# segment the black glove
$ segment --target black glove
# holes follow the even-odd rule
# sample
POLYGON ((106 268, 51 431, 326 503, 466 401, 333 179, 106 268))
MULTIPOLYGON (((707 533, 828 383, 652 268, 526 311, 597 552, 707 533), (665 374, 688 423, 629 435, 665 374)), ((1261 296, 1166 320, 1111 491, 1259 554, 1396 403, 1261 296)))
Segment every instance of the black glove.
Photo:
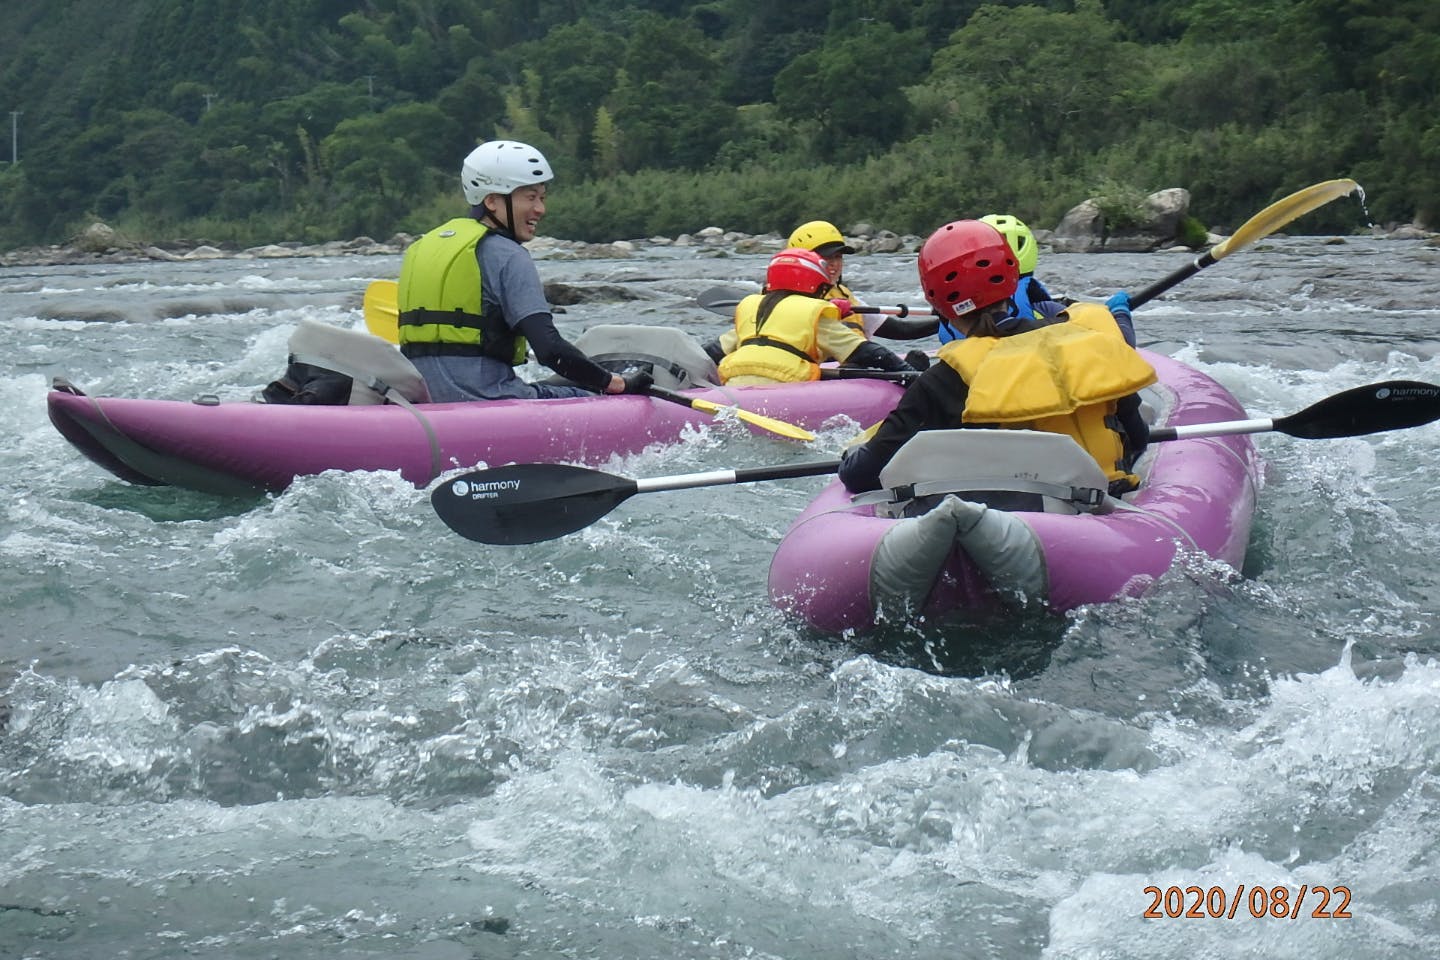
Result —
POLYGON ((910 351, 905 355, 905 359, 908 364, 915 369, 922 372, 928 369, 931 363, 931 359, 925 351, 917 348, 910 351))
POLYGON ((702 348, 717 366, 725 358, 725 353, 718 339, 712 339, 702 344, 702 348))
POLYGON ((889 350, 871 341, 866 341, 852 351, 844 362, 844 366, 873 368, 892 372, 899 372, 913 369, 905 361, 889 350))
POLYGON ((624 387, 623 394, 647 394, 654 383, 653 377, 647 370, 639 369, 623 375, 624 387))

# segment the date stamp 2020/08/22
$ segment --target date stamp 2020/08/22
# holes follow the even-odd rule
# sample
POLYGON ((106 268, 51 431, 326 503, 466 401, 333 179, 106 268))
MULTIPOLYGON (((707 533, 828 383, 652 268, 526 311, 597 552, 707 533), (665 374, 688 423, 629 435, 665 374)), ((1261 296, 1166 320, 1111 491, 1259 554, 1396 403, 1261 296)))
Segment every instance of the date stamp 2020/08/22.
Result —
POLYGON ((1296 891, 1285 885, 1265 886, 1240 883, 1232 890, 1219 886, 1146 886, 1143 891, 1149 901, 1141 915, 1147 919, 1232 919, 1247 915, 1257 920, 1267 917, 1293 920, 1303 916, 1313 919, 1351 919, 1352 894, 1347 886, 1301 885, 1296 891))

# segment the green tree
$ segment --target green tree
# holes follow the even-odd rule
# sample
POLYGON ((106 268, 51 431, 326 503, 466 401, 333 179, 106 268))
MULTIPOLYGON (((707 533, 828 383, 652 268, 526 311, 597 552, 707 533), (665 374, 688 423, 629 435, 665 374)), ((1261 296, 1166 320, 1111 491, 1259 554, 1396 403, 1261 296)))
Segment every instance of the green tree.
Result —
POLYGON ((1119 40, 1117 26, 1105 18, 1098 0, 1077 0, 1074 13, 1055 13, 1031 5, 1008 9, 992 5, 979 10, 934 57, 931 81, 957 90, 962 88, 975 98, 989 125, 989 135, 1008 143, 1012 149, 1038 150, 1060 155, 1099 148, 1127 126, 1135 115, 1135 95, 1145 70, 1143 47, 1119 40))
MULTIPOLYGON (((384 112, 345 120, 320 145, 321 165, 329 180, 323 201, 341 234, 387 235, 395 231, 417 198, 441 188, 441 180, 429 157, 420 156, 414 147, 428 143, 428 135, 441 121, 438 109, 431 105, 414 104, 392 108, 384 112)), ((459 156, 453 159, 453 191, 458 192, 459 156)))
POLYGON ((621 59, 616 85, 606 101, 620 135, 620 158, 627 171, 645 167, 699 169, 707 165, 730 135, 735 120, 734 109, 721 100, 715 90, 719 73, 711 46, 693 25, 680 24, 649 13, 637 13, 629 24, 627 45, 621 59))
POLYGON ((596 107, 614 87, 618 71, 613 52, 624 45, 624 37, 614 32, 603 29, 587 18, 554 28, 541 39, 524 45, 519 56, 537 78, 534 97, 537 114, 542 117, 547 131, 566 152, 583 160, 590 158, 595 145, 594 134, 596 107))
POLYGON ((613 119, 607 109, 602 106, 597 109, 593 132, 593 150, 594 158, 593 169, 597 176, 604 177, 620 172, 620 147, 617 133, 613 119))
POLYGON ((797 120, 815 120, 820 131, 814 148, 821 155, 838 160, 855 160, 894 142, 905 132, 911 107, 902 89, 893 82, 894 75, 914 75, 924 68, 927 55, 914 36, 903 35, 886 23, 872 23, 855 33, 798 56, 776 76, 774 98, 781 115, 797 120))

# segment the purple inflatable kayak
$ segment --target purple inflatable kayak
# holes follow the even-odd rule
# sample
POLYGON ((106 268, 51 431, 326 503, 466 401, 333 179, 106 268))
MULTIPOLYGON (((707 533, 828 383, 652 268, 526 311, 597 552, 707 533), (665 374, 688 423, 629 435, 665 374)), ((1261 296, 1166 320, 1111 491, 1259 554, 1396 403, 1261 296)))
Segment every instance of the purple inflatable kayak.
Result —
MULTIPOLYGON (((962 611, 991 612, 1019 596, 1057 612, 1139 593, 1169 569, 1180 550, 1203 554, 1239 569, 1244 559, 1262 466, 1249 436, 1235 435, 1153 443, 1138 467, 1144 480, 1141 489, 1099 513, 990 509, 958 496, 946 497, 924 516, 887 518, 885 505, 856 505, 838 480, 828 485, 789 528, 772 560, 768 591, 775 605, 825 632, 864 631, 884 619, 962 611)), ((1244 419, 1245 413, 1232 395, 1213 379, 1169 357, 1146 352, 1160 379, 1146 394, 1157 426, 1176 426, 1244 419)), ((1027 431, 968 431, 943 431, 981 442, 986 434, 1032 434, 1027 431)), ((986 460, 970 451, 963 462, 986 460)))
POLYGON ((689 335, 669 327, 600 324, 585 331, 575 345, 614 370, 641 364, 655 375, 655 392, 669 397, 591 395, 569 399, 431 403, 423 376, 393 345, 370 334, 303 319, 289 339, 290 359, 350 376, 349 405, 316 405, 91 397, 61 380, 48 396, 49 417, 60 433, 86 456, 123 480, 144 485, 173 485, 221 495, 247 496, 284 489, 297 477, 327 471, 396 471, 418 487, 453 469, 516 463, 601 463, 613 455, 636 453, 651 444, 677 441, 687 426, 711 422, 719 407, 738 407, 744 414, 717 412, 745 423, 753 432, 796 437, 792 426, 811 430, 842 414, 866 425, 884 418, 904 391, 877 372, 825 371, 819 381, 720 389, 714 362, 689 335), (710 403, 708 412, 691 409, 696 399, 710 403), (766 416, 781 424, 758 422, 766 416))
MULTIPOLYGON (((494 466, 515 462, 601 463, 614 454, 636 453, 651 443, 676 441, 687 426, 712 422, 713 417, 678 404, 641 396, 601 396, 570 399, 366 406, 314 406, 95 397, 55 388, 48 395, 49 418, 62 435, 90 459, 122 479, 139 484, 180 486, 225 496, 284 490, 295 478, 328 470, 359 471, 393 470, 420 487, 444 472, 483 463, 494 466)), ((682 391, 684 395, 732 405, 812 430, 841 413, 866 426, 885 417, 904 390, 899 384, 877 380, 845 379, 770 386, 682 391)))

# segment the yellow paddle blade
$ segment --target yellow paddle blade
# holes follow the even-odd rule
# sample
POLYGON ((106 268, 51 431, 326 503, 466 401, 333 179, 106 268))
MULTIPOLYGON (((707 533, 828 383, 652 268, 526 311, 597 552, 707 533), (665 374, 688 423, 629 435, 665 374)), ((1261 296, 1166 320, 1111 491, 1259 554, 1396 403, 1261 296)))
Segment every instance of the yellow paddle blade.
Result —
POLYGON ((867 428, 861 433, 854 437, 846 443, 846 449, 866 443, 875 436, 884 421, 879 421, 867 428))
POLYGON ((733 406, 725 406, 711 401, 695 398, 689 400, 689 405, 695 410, 712 414, 727 410, 731 411, 741 420, 781 436, 802 441, 810 441, 816 438, 815 434, 799 426, 733 406))
POLYGON ((1265 237, 1299 217, 1333 200, 1359 190, 1358 182, 1350 179, 1336 179, 1315 184, 1294 193, 1272 204, 1251 218, 1232 235, 1209 251, 1210 258, 1217 261, 1229 254, 1244 248, 1265 237))
POLYGON ((398 345, 398 282, 390 280, 375 280, 368 285, 364 294, 363 313, 367 329, 373 334, 398 345))

